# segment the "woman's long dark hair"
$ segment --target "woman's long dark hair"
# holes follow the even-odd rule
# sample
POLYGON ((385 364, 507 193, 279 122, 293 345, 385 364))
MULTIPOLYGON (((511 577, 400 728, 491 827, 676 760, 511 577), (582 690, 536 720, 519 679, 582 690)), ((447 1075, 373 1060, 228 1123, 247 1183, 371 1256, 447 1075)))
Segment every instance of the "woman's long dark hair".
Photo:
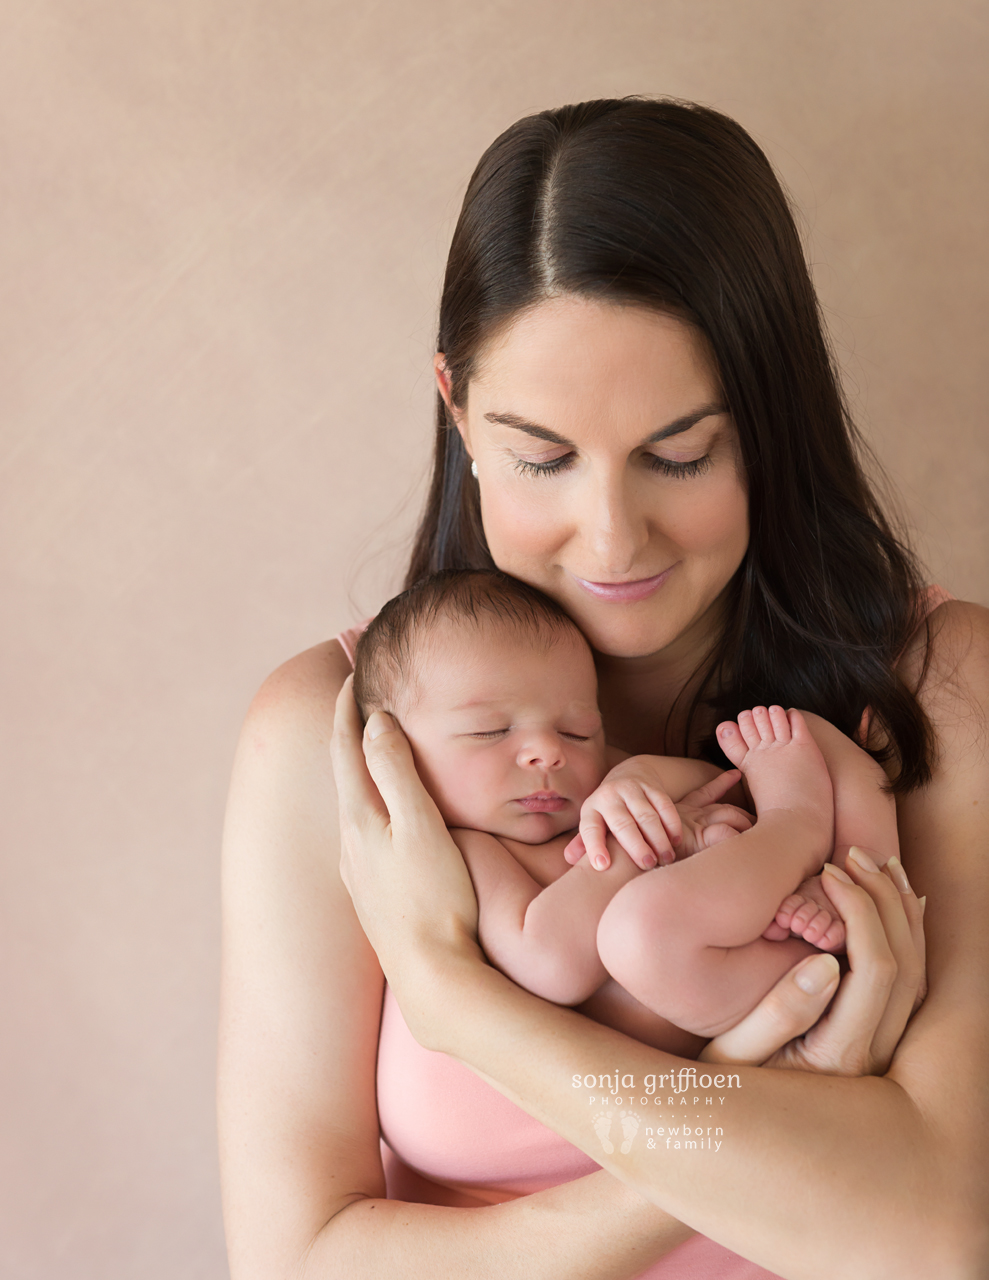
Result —
MULTIPOLYGON (((738 431, 749 493, 751 536, 748 551, 730 587, 725 630, 704 664, 701 698, 726 716, 750 706, 776 701, 816 712, 853 737, 868 706, 890 745, 881 755, 896 762, 895 791, 908 791, 930 780, 935 743, 931 723, 893 666, 923 617, 923 586, 915 561, 885 517, 859 465, 857 436, 844 401, 790 207, 765 155, 738 124, 713 110, 676 100, 595 100, 519 120, 487 149, 470 181, 450 251, 441 304, 438 349, 444 353, 455 404, 462 404, 483 343, 521 310, 557 293, 646 306, 682 318, 706 335, 714 355, 725 400, 738 431)), ((438 396, 436 456, 428 502, 415 545, 405 585, 439 569, 493 567, 462 441, 438 396)))

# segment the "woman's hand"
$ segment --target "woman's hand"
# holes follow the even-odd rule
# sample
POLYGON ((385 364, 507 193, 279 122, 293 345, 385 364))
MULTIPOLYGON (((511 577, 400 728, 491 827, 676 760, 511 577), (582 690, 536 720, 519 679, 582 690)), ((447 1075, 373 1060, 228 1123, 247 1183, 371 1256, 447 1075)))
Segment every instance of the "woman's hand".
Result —
POLYGON ((392 987, 416 960, 443 953, 484 962, 477 941, 477 902, 467 868, 439 813, 416 773, 408 740, 389 714, 373 712, 363 733, 349 677, 338 696, 332 747, 333 766, 338 789, 342 848, 340 873, 352 898, 361 924, 392 987))
POLYGON ((699 1057, 705 1061, 758 1065, 854 1076, 885 1073, 908 1021, 926 994, 923 903, 916 898, 897 859, 891 859, 881 872, 865 851, 853 848, 846 863, 850 875, 826 863, 823 885, 846 925, 849 971, 841 982, 837 959, 826 954, 810 957, 790 971, 743 1021, 708 1044, 699 1057), (805 1032, 783 1044, 779 1030, 801 1023, 805 1032), (818 1022, 820 1011, 838 991, 830 1011, 818 1022))

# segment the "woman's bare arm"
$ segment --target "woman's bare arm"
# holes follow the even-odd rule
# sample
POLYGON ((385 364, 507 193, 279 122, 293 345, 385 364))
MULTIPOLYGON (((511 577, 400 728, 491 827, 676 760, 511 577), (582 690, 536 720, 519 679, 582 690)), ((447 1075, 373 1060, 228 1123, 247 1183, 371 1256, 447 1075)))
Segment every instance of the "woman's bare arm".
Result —
MULTIPOLYGON (((974 606, 948 605, 923 700, 941 733, 942 753, 933 784, 901 805, 903 864, 929 900, 930 995, 908 1029, 886 1074, 851 1078, 744 1068, 724 1113, 724 1147, 712 1158, 637 1144, 628 1155, 595 1156, 606 1168, 692 1226, 775 1272, 795 1278, 939 1277, 978 1280, 989 1269, 989 1223, 983 1190, 989 1169, 989 1099, 984 1085, 989 1001, 989 827, 984 800, 989 784, 983 707, 989 705, 989 613, 974 606)), ((413 1032, 427 1045, 457 1056, 544 1123, 589 1152, 596 1150, 583 1093, 570 1087, 573 1075, 668 1073, 688 1064, 535 999, 477 961, 470 949, 470 924, 451 881, 433 944, 415 949, 422 972, 405 963, 410 989, 431 989, 436 997, 413 1014, 413 1032), (457 1008, 455 1023, 442 1011, 457 1008)), ((920 962, 910 939, 920 914, 914 893, 898 891, 889 875, 848 867, 858 883, 828 882, 849 931, 850 973, 813 1044, 847 1041, 847 1072, 886 1069, 920 982, 920 962)), ((397 843, 431 863, 439 858, 423 812, 417 813, 400 734, 385 730, 367 752, 378 786, 409 802, 397 843)), ((393 963, 383 934, 374 930, 387 969, 393 963)), ((364 884, 358 902, 362 915, 371 910, 364 884)))
POLYGON ((567 1280, 577 1273, 605 1280, 627 1280, 693 1233, 610 1175, 601 1173, 492 1209, 445 1208, 385 1200, 375 1093, 375 1067, 383 985, 381 971, 339 877, 335 798, 328 752, 335 696, 350 668, 338 646, 330 642, 297 657, 268 680, 250 710, 239 747, 226 823, 223 860, 223 959, 218 1092, 221 1167, 226 1231, 232 1280, 410 1277, 531 1277, 567 1280))

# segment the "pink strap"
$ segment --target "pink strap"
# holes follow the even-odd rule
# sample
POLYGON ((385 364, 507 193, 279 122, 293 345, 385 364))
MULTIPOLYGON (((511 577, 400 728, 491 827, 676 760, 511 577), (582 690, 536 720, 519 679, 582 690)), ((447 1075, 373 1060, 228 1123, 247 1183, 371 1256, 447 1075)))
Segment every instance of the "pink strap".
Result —
POLYGON ((336 638, 352 666, 354 665, 354 655, 357 641, 372 619, 368 618, 355 626, 341 632, 336 638))
POLYGON ((923 603, 923 609, 925 618, 943 603, 956 599, 951 592, 933 583, 925 588, 923 603))

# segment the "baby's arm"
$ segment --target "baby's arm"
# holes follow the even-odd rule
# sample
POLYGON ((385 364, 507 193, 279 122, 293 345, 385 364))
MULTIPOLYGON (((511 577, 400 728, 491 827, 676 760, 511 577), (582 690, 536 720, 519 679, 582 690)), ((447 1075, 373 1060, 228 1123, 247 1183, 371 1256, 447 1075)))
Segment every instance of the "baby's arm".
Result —
POLYGON ((605 871, 592 870, 586 857, 543 889, 495 836, 468 829, 456 829, 451 832, 463 855, 473 882, 479 906, 479 940, 492 963, 519 985, 547 1000, 566 1005, 579 1004, 597 990, 608 977, 597 953, 596 932, 603 909, 618 890, 641 872, 615 847, 612 865, 605 871))
POLYGON ((698 760, 641 755, 620 760, 581 807, 580 830, 564 851, 567 862, 576 863, 585 853, 595 868, 606 868, 610 861, 606 839, 609 830, 636 865, 644 870, 674 862, 678 856, 686 856, 735 831, 745 830, 752 823, 740 809, 730 803, 715 807, 739 782, 741 775, 737 769, 723 773, 714 766, 698 760), (701 838, 703 829, 717 824, 723 829, 701 838), (687 812, 679 809, 683 802, 689 802, 687 812))

